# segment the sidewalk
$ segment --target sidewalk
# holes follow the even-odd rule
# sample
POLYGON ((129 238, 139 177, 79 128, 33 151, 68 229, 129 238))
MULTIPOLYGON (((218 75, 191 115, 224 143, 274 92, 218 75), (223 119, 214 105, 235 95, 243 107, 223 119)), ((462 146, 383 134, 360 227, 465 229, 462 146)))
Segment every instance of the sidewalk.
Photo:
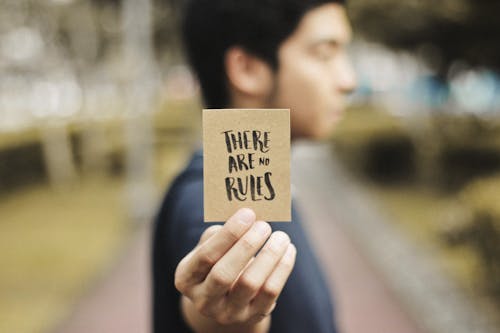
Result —
POLYGON ((298 186, 300 198, 310 223, 309 230, 319 246, 319 253, 336 288, 341 323, 347 332, 413 332, 418 331, 410 318, 414 319, 420 329, 430 333, 492 333, 497 331, 491 317, 484 313, 481 307, 468 297, 442 269, 431 250, 416 245, 401 228, 387 216, 359 184, 353 181, 343 168, 333 157, 330 145, 298 145, 294 151, 294 174, 303 177, 292 177, 298 186))
POLYGON ((138 227, 137 233, 123 256, 105 279, 90 292, 77 306, 73 314, 55 333, 136 333, 149 332, 149 229, 145 225, 138 227))
POLYGON ((345 227, 346 220, 342 217, 351 214, 351 207, 344 203, 350 182, 341 182, 345 177, 339 169, 332 168, 329 152, 330 146, 300 144, 294 148, 292 155, 292 182, 295 187, 298 200, 310 238, 316 245, 316 249, 332 287, 332 292, 335 299, 337 321, 342 333, 424 333, 406 311, 401 302, 391 291, 362 251, 362 249, 345 227))

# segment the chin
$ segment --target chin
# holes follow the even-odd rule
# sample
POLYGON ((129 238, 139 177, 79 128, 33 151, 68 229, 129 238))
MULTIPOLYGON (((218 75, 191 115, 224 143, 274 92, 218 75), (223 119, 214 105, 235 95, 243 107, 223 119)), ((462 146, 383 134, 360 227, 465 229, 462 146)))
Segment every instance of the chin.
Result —
POLYGON ((327 124, 321 124, 324 126, 318 127, 313 136, 315 140, 321 141, 324 140, 331 138, 332 135, 336 126, 337 122, 331 122, 327 124))
POLYGON ((316 126, 315 128, 297 133, 292 132, 292 139, 295 140, 303 140, 318 141, 322 141, 327 139, 331 137, 333 131, 334 125, 334 124, 329 125, 331 126, 316 126))
POLYGON ((331 136, 333 130, 319 129, 315 131, 310 133, 306 138, 305 136, 306 139, 314 141, 323 141, 327 139, 331 136))

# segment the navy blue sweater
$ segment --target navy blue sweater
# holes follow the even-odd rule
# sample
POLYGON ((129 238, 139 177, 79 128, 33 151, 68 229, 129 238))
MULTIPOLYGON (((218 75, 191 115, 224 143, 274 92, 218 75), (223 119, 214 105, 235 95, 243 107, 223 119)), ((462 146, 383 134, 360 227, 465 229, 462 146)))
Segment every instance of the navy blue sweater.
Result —
MULTIPOLYGON (((152 258, 153 278, 152 298, 153 302, 153 333, 185 333, 191 331, 183 320, 179 308, 180 295, 174 286, 174 272, 179 261, 191 250, 195 247, 202 233, 210 224, 203 223, 203 160, 201 152, 196 152, 187 167, 174 181, 163 202, 155 223, 152 258)), ((282 230, 288 234, 297 249, 297 254, 295 266, 278 300, 272 316, 270 333, 336 333, 332 303, 327 285, 301 225, 300 219, 292 202, 292 223, 272 223, 273 230, 282 230)))

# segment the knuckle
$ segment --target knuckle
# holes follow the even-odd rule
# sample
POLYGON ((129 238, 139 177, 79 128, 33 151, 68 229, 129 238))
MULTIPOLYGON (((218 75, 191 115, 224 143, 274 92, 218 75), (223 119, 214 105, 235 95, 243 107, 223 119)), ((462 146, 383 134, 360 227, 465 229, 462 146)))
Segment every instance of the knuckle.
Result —
POLYGON ((267 283, 264 287, 263 287, 261 292, 263 293, 266 298, 268 298, 273 299, 278 297, 280 293, 280 291, 278 287, 272 284, 267 283))
POLYGON ((245 250, 243 251, 249 252, 254 251, 256 247, 255 245, 249 238, 245 237, 240 240, 240 246, 245 250))
POLYGON ((267 246, 261 250, 263 255, 271 257, 274 260, 279 259, 282 255, 282 253, 280 253, 279 248, 277 248, 274 246, 267 246))
POLYGON ((224 326, 232 324, 230 320, 227 317, 219 315, 215 319, 218 324, 224 326))
POLYGON ((211 267, 218 261, 214 259, 209 252, 203 249, 200 249, 199 253, 198 251, 199 261, 202 267, 211 267))
POLYGON ((294 266, 295 262, 292 260, 282 260, 280 264, 283 268, 283 269, 287 271, 287 272, 292 270, 294 266))
POLYGON ((226 231, 227 238, 233 243, 237 241, 240 237, 240 234, 237 229, 236 231, 235 228, 227 228, 226 231))
POLYGON ((234 323, 232 319, 232 316, 227 312, 222 312, 217 315, 215 319, 221 325, 229 325, 234 323))
POLYGON ((187 292, 188 286, 187 282, 183 277, 183 271, 181 267, 178 267, 175 272, 174 279, 174 284, 176 289, 183 294, 184 294, 187 292))
POLYGON ((258 291, 260 287, 259 282, 254 279, 246 275, 242 275, 238 283, 238 287, 243 289, 247 291, 254 292, 258 291))
POLYGON ((199 298, 194 301, 194 305, 196 310, 200 313, 206 316, 210 316, 211 313, 209 303, 207 299, 208 298, 199 298))
POLYGON ((218 315, 216 319, 217 322, 222 325, 229 325, 236 324, 244 321, 239 318, 238 313, 230 309, 226 309, 225 311, 221 311, 218 315))
POLYGON ((211 281, 215 286, 220 287, 228 287, 232 284, 233 280, 229 274, 223 269, 221 268, 216 268, 218 269, 214 269, 210 274, 210 277, 211 281))
POLYGON ((184 295, 187 290, 187 287, 185 282, 184 280, 179 278, 176 275, 174 282, 175 288, 184 295))

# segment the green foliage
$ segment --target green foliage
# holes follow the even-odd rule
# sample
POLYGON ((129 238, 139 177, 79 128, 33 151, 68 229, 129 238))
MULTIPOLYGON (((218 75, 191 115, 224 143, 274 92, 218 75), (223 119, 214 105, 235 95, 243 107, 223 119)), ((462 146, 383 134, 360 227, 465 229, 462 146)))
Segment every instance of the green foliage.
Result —
POLYGON ((482 279, 486 290, 500 305, 500 208, 499 204, 500 198, 500 174, 494 176, 482 178, 470 184, 462 190, 459 196, 459 200, 463 208, 462 209, 467 211, 459 222, 455 221, 448 221, 456 224, 444 233, 444 238, 449 245, 454 246, 468 246, 474 251, 482 263, 481 268, 482 279))
POLYGON ((371 180, 383 183, 396 183, 413 181, 416 174, 416 165, 415 158, 416 150, 412 139, 400 120, 388 114, 378 110, 361 108, 350 110, 335 132, 333 138, 334 146, 337 153, 348 165, 350 170, 367 177, 371 180))
POLYGON ((357 31, 366 38, 381 42, 393 48, 411 51, 422 50, 423 54, 435 68, 438 73, 445 73, 454 60, 461 59, 473 66, 485 66, 496 70, 500 70, 500 46, 497 33, 500 29, 500 23, 498 16, 500 5, 499 1, 477 0, 447 0, 443 1, 419 0, 404 1, 390 0, 354 0, 349 2, 350 11, 357 31))
POLYGON ((373 190, 399 222, 412 234, 426 243, 443 246, 443 264, 456 272, 467 285, 474 284, 500 303, 500 119, 444 114, 404 121, 381 111, 368 108, 359 108, 348 112, 332 139, 338 156, 348 169, 375 185, 373 190))

